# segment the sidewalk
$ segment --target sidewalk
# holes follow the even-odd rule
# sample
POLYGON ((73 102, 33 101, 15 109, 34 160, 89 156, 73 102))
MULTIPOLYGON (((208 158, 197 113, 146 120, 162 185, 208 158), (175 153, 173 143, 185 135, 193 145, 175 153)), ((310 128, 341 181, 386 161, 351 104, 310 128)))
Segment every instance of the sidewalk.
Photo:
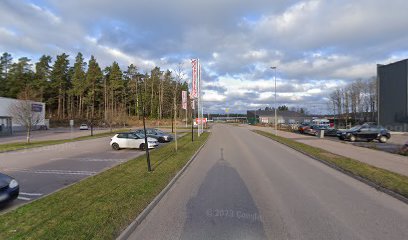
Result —
MULTIPOLYGON (((330 152, 357 160, 371 165, 380 168, 384 169, 407 176, 408 176, 408 157, 371 149, 367 148, 359 147, 349 144, 342 142, 338 142, 325 139, 320 139, 316 137, 312 136, 304 135, 282 131, 278 131, 278 135, 283 137, 297 141, 311 146, 321 148, 330 152)), ((273 133, 275 132, 273 128, 263 127, 249 126, 248 129, 254 129, 273 133)))

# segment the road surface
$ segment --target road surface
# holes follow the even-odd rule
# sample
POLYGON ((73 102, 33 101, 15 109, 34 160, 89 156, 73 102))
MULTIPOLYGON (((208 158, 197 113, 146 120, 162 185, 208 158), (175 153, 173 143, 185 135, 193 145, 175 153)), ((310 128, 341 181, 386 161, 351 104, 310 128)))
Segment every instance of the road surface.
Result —
POLYGON ((291 149, 243 128, 225 125, 215 125, 212 130, 212 135, 206 145, 183 175, 131 235, 129 239, 314 239, 348 239, 397 239, 408 239, 408 205, 322 164, 291 149))

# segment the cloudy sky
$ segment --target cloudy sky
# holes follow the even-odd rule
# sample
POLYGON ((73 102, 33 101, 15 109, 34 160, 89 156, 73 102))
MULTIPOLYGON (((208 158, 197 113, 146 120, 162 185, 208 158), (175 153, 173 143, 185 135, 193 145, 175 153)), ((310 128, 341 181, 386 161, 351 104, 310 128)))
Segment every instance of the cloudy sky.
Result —
POLYGON ((385 64, 408 57, 408 0, 317 0, 305 1, 283 0, 213 0, 199 1, 173 0, 169 1, 147 0, 0 0, 0 52, 10 52, 15 59, 24 55, 35 61, 43 54, 55 56, 64 52, 74 58, 79 50, 88 58, 93 54, 103 67, 117 61, 123 69, 132 62, 145 72, 157 65, 164 69, 174 69, 179 62, 183 62, 187 79, 191 79, 191 58, 199 58, 202 64, 205 107, 212 112, 222 112, 227 108, 232 112, 244 112, 248 109, 262 108, 274 105, 274 71, 269 67, 277 66, 277 104, 308 108, 311 112, 326 111, 327 96, 337 86, 341 86, 358 78, 366 79, 376 75, 376 63, 385 64))

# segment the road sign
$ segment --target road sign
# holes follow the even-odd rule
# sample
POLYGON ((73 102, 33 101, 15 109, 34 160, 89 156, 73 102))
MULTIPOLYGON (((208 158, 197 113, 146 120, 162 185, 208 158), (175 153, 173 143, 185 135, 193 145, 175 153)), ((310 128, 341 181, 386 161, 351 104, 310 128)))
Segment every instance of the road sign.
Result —
POLYGON ((198 88, 197 84, 198 78, 198 61, 197 59, 193 59, 192 62, 192 82, 191 97, 193 98, 197 98, 198 96, 198 91, 197 93, 198 88))
POLYGON ((201 123, 205 124, 207 122, 207 118, 197 118, 195 119, 197 124, 201 124, 201 123))
POLYGON ((70 120, 70 127, 73 127, 74 125, 74 120, 70 120))
POLYGON ((42 112, 43 110, 43 105, 41 104, 32 103, 31 106, 32 113, 33 112, 42 112))

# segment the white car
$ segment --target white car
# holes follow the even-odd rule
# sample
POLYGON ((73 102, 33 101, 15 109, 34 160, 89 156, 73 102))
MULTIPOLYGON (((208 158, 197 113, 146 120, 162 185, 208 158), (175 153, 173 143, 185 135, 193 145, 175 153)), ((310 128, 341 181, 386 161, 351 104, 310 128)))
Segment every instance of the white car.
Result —
POLYGON ((87 124, 81 124, 79 129, 82 130, 88 130, 89 128, 87 124))
MULTIPOLYGON (((115 150, 119 150, 123 148, 132 148, 145 149, 145 140, 144 135, 140 134, 137 134, 129 132, 130 133, 119 133, 112 137, 110 143, 111 147, 115 150)), ((153 138, 148 137, 147 140, 149 149, 153 148, 159 145, 157 140, 153 138)))

